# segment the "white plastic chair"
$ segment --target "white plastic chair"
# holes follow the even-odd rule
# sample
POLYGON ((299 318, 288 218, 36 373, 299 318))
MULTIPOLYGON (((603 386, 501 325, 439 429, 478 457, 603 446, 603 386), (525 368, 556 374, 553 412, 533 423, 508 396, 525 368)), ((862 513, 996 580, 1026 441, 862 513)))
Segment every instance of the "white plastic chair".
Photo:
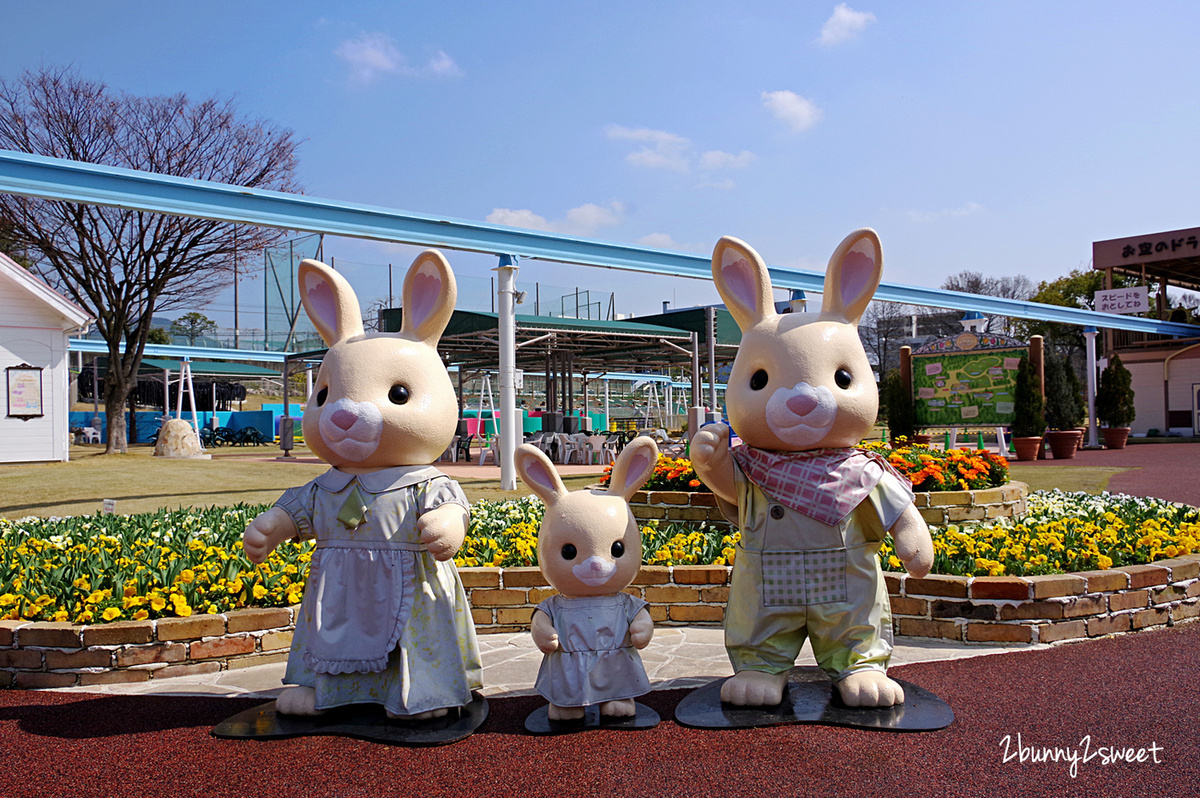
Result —
POLYGON ((606 464, 615 462, 615 454, 609 446, 606 438, 601 435, 591 435, 587 441, 587 447, 588 463, 594 462, 597 464, 606 464))
POLYGON ((500 446, 500 439, 498 434, 491 439, 490 446, 481 448, 478 465, 484 465, 489 456, 495 466, 499 464, 500 446))
POLYGON ((96 428, 89 426, 83 428, 82 432, 84 443, 100 443, 101 439, 99 431, 96 428))

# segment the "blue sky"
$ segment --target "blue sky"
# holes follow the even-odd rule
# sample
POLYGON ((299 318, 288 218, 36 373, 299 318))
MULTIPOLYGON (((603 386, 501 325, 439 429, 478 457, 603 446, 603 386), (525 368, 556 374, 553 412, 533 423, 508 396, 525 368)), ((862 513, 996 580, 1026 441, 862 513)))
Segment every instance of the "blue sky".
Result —
MULTIPOLYGON (((745 2, 279 3, 14 2, 0 1, 0 75, 11 78, 27 67, 73 63, 81 73, 134 93, 236 96, 241 111, 292 128, 301 141, 299 180, 315 196, 701 253, 727 233, 747 240, 773 265, 820 270, 843 235, 863 225, 877 228, 884 244, 886 281, 933 286, 962 269, 1047 279, 1088 265, 1093 240, 1197 226, 1200 6, 1194 3, 1036 2, 745 2)), ((681 306, 719 301, 711 283, 528 261, 517 285, 614 291, 619 312, 651 313, 669 299, 681 306)), ((326 244, 366 303, 387 291, 385 263, 408 265, 415 249, 339 238, 326 244)), ((448 253, 463 286, 463 305, 484 305, 493 257, 448 253)), ((225 295, 206 311, 225 324, 231 299, 225 295)))

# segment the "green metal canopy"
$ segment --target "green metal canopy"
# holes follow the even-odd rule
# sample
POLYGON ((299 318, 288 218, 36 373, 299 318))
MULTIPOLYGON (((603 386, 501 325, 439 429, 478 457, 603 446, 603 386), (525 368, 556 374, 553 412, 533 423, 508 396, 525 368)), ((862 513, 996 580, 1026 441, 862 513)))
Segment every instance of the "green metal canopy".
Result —
MULTIPOLYGON (((690 328, 674 323, 653 323, 645 318, 612 321, 526 315, 516 315, 516 367, 537 370, 544 366, 548 354, 570 352, 576 370, 592 372, 617 370, 642 371, 686 363, 690 356, 673 347, 689 348, 690 328)), ((440 340, 438 350, 447 362, 466 368, 495 368, 498 361, 498 338, 499 318, 498 313, 456 310, 440 340)), ((381 313, 382 327, 391 333, 400 329, 403 309, 385 309, 381 313)), ((732 357, 736 339, 728 348, 722 357, 732 357)), ((704 308, 696 310, 701 325, 704 320, 704 308)), ((721 324, 718 320, 718 343, 722 343, 721 324)), ((726 311, 718 311, 726 313, 728 325, 736 326, 726 311)), ((701 345, 707 339, 701 334, 701 345)), ((696 321, 690 317, 681 321, 696 321)))
MULTIPOLYGON (((265 378, 280 378, 280 372, 272 369, 235 362, 206 362, 189 360, 193 377, 215 378, 220 377, 231 381, 244 380, 253 380, 265 378)), ((160 376, 163 371, 179 372, 182 361, 163 359, 143 358, 139 370, 139 376, 160 376)), ((105 356, 96 357, 96 363, 101 372, 107 369, 109 359, 105 356)))

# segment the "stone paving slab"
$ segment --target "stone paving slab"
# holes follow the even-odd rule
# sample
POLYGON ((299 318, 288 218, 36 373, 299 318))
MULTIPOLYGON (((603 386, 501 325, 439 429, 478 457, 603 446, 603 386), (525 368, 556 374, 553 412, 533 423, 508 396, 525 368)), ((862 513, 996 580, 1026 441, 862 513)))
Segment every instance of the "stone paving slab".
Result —
MULTIPOLYGON (((713 679, 731 675, 732 671, 724 648, 722 629, 706 627, 665 627, 656 629, 653 641, 640 653, 654 689, 695 688, 713 679)), ((261 698, 265 700, 275 698, 283 687, 284 662, 207 674, 137 683, 61 688, 54 691, 138 695, 200 695, 261 698)), ((479 641, 484 669, 484 695, 497 697, 534 694, 533 686, 542 657, 527 632, 479 635, 479 641)), ((974 645, 942 640, 900 639, 893 653, 892 665, 966 658, 1049 646, 1009 645, 974 645)), ((807 643, 797 665, 816 665, 807 643)))

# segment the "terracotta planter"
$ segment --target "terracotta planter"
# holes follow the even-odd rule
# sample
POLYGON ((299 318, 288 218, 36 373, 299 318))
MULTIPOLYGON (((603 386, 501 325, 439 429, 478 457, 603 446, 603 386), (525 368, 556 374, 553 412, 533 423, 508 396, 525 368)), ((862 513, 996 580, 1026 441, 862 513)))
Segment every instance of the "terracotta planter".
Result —
POLYGON ((932 434, 914 434, 912 438, 912 444, 917 445, 928 446, 932 444, 932 434))
POLYGON ((1081 440, 1079 430, 1055 430, 1047 431, 1044 436, 1053 454, 1053 459, 1073 459, 1081 440))
POLYGON ((1102 429, 1102 433, 1104 438, 1105 447, 1109 449, 1121 449, 1125 447, 1130 431, 1130 427, 1107 427, 1102 429))
POLYGON ((1042 444, 1042 436, 1035 437, 1020 437, 1012 439, 1018 461, 1032 461, 1037 459, 1038 452, 1042 444))

